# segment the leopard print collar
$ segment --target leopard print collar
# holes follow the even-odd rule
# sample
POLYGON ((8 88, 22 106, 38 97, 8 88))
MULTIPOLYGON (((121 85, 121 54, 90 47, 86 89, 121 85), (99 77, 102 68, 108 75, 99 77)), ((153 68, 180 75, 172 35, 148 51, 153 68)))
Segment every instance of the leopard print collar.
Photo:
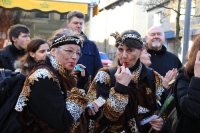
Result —
POLYGON ((58 73, 65 77, 74 78, 76 78, 76 76, 69 71, 61 64, 53 57, 53 56, 49 55, 47 56, 50 60, 51 65, 58 71, 58 73))
POLYGON ((141 72, 142 68, 142 64, 140 63, 139 67, 134 71, 132 73, 132 79, 135 84, 137 84, 138 83, 141 72))

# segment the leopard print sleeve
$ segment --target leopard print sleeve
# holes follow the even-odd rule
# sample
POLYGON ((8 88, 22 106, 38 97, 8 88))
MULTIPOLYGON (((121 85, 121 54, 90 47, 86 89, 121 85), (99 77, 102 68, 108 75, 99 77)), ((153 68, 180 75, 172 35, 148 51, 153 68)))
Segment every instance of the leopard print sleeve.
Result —
POLYGON ((70 113, 74 119, 74 121, 77 121, 80 117, 85 108, 88 103, 88 97, 79 89, 75 87, 70 91, 70 92, 67 98, 66 107, 67 109, 70 113))
MULTIPOLYGON (((115 88, 113 86, 110 90, 109 95, 106 101, 106 102, 103 107, 103 113, 106 118, 111 121, 116 121, 123 113, 127 104, 128 104, 128 94, 123 94, 116 92, 115 88)), ((96 82, 100 82, 100 84, 110 85, 110 77, 107 72, 103 71, 99 71, 95 78, 96 82)))
POLYGON ((128 95, 126 94, 121 94, 116 92, 114 88, 115 87, 111 88, 110 92, 109 97, 106 102, 103 109, 103 114, 104 112, 105 117, 111 121, 115 121, 119 119, 118 118, 124 113, 125 108, 128 103, 128 95))

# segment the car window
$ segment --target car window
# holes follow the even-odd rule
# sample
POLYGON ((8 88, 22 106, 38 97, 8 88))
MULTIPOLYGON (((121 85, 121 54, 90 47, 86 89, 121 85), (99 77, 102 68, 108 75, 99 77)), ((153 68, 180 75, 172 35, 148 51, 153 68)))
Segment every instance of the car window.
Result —
POLYGON ((100 53, 100 58, 102 59, 109 60, 108 56, 106 54, 102 53, 100 53))

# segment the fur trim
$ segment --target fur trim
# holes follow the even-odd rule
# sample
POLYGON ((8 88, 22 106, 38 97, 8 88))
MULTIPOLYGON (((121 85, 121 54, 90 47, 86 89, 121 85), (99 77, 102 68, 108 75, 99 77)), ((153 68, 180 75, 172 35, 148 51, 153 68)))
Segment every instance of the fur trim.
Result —
POLYGON ((22 64, 20 60, 16 60, 14 63, 14 68, 16 69, 20 69, 22 64))

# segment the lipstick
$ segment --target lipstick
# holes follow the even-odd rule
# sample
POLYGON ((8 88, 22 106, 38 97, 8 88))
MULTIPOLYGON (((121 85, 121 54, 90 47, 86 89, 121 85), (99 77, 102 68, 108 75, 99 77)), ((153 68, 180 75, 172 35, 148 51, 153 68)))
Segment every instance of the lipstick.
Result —
POLYGON ((73 62, 71 62, 71 66, 73 66, 74 68, 75 64, 74 62, 73 62))
POLYGON ((127 63, 128 62, 124 62, 123 65, 124 66, 126 67, 127 63))

